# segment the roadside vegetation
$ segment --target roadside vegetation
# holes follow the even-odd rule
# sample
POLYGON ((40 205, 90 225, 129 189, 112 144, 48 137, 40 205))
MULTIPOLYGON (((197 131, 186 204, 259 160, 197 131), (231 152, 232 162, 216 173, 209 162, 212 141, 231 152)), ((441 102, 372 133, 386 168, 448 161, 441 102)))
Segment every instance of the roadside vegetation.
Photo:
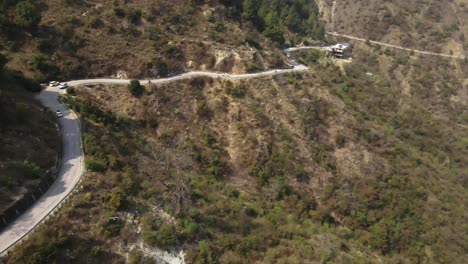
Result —
POLYGON ((465 0, 443 1, 397 0, 393 1, 362 1, 340 0, 336 1, 318 0, 319 4, 324 7, 323 12, 328 14, 325 20, 331 20, 332 2, 336 3, 333 26, 329 21, 328 31, 334 31, 372 40, 382 41, 410 48, 460 56, 467 56, 468 44, 467 38, 468 34, 468 6, 465 0))
MULTIPOLYGON (((464 259, 463 250, 464 232, 460 229, 464 224, 463 206, 467 198, 464 177, 467 161, 465 133, 464 105, 453 99, 458 90, 446 90, 457 86, 461 72, 437 71, 450 84, 435 96, 427 96, 440 84, 411 84, 411 96, 405 96, 400 73, 405 72, 414 77, 428 73, 422 65, 430 63, 453 65, 466 70, 465 62, 411 57, 391 51, 375 51, 364 45, 355 48, 354 63, 340 67, 321 57, 310 60, 311 72, 303 74, 286 74, 272 78, 233 82, 200 78, 168 84, 147 86, 142 96, 134 97, 126 86, 97 86, 76 89, 76 94, 64 100, 80 114, 83 121, 85 150, 89 172, 81 192, 72 198, 58 221, 43 230, 58 235, 45 255, 51 261, 70 256, 79 259, 123 261, 122 249, 133 258, 158 260, 144 251, 156 247, 173 252, 184 249, 188 263, 243 263, 248 262, 301 263, 305 261, 334 262, 339 263, 373 261, 377 257, 387 263, 428 261, 457 263, 464 259), (90 213, 96 224, 87 222, 90 213), (425 103, 436 99, 440 104, 425 103), (396 76, 388 81, 387 74, 396 76)), ((8 261, 27 256, 26 252, 43 252, 43 246, 33 239, 20 248, 8 261)))
POLYGON ((28 190, 35 190, 41 179, 51 172, 54 167, 61 145, 54 114, 45 109, 34 99, 35 93, 41 89, 40 85, 34 81, 26 78, 20 73, 3 67, 8 59, 0 52, 0 215, 16 201, 22 198, 28 190))
POLYGON ((304 39, 314 40, 323 38, 323 29, 317 17, 317 9, 313 1, 280 1, 276 3, 261 1, 252 6, 241 1, 198 1, 186 0, 146 2, 138 1, 106 0, 95 3, 88 1, 68 1, 64 5, 62 0, 38 1, 13 0, 0 3, 0 48, 13 59, 8 64, 13 68, 23 71, 26 76, 35 78, 41 82, 49 80, 65 80, 75 78, 99 76, 118 76, 128 78, 151 77, 165 77, 192 70, 207 70, 238 73, 251 72, 271 68, 287 67, 287 61, 278 46, 298 44, 304 39), (289 21, 285 24, 279 21, 283 18, 289 21), (259 20, 264 21, 261 26, 256 27, 259 20))
MULTIPOLYGON (((69 89, 63 101, 78 113, 82 123, 87 172, 79 190, 55 217, 5 259, 5 263, 59 263, 63 262, 124 263, 162 262, 161 249, 175 256, 184 249, 186 263, 462 263, 466 258, 465 205, 468 199, 466 175, 468 160, 466 85, 468 62, 421 56, 362 43, 355 45, 351 64, 326 58, 318 51, 299 51, 293 55, 310 67, 310 72, 285 74, 267 78, 230 81, 221 79, 197 78, 164 84, 142 86, 136 79, 128 85, 91 85, 69 89)), ((321 38, 323 30, 317 20, 318 11, 313 1, 160 1, 151 8, 138 1, 102 1, 103 5, 86 2, 70 2, 66 8, 50 0, 47 11, 35 2, 4 1, 2 21, 37 39, 37 43, 4 35, 9 40, 8 53, 15 55, 9 65, 23 65, 24 57, 15 47, 28 47, 38 52, 24 70, 41 80, 67 76, 104 75, 123 70, 133 76, 167 76, 189 69, 221 70, 235 72, 255 72, 273 66, 284 66, 283 57, 277 47, 321 38), (236 54, 228 53, 234 47, 236 54)), ((35 161, 12 162, 29 178, 34 178, 45 169, 35 161)), ((0 115, 0 122, 29 123, 20 110, 17 114, 0 115)), ((381 21, 390 20, 406 29, 402 15, 382 9, 386 14, 381 21)), ((7 75, 34 91, 38 84, 10 71, 7 75)), ((437 4, 431 4, 423 15, 437 15, 437 4)), ((0 101, 9 94, 0 89, 0 101)), ((21 110, 16 100, 9 103, 21 110)), ((418 10, 404 9, 412 14, 418 10)))

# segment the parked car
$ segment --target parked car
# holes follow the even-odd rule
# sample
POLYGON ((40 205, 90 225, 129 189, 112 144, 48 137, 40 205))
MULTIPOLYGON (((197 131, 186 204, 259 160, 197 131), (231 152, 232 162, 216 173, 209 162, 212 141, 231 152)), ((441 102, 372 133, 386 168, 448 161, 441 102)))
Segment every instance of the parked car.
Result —
POLYGON ((60 110, 57 110, 56 113, 57 118, 59 118, 63 117, 63 115, 60 110))
POLYGON ((58 86, 59 89, 64 89, 68 87, 68 84, 66 83, 60 83, 58 86))
POLYGON ((49 86, 53 86, 52 87, 60 85, 60 83, 56 81, 51 81, 50 83, 49 81, 49 86))

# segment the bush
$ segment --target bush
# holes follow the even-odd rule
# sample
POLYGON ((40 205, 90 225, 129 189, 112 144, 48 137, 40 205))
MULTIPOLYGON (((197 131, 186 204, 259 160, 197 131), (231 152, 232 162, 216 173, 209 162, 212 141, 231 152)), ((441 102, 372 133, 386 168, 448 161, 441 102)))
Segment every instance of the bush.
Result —
POLYGON ((4 55, 0 53, 0 70, 2 70, 7 63, 8 62, 8 58, 4 55))
POLYGON ((104 25, 103 21, 99 18, 96 18, 96 17, 92 19, 90 23, 90 26, 93 28, 98 28, 102 26, 103 25, 104 25))
POLYGON ((142 11, 140 10, 130 10, 127 17, 130 23, 135 24, 136 24, 140 23, 142 15, 142 11))
POLYGON ((209 243, 205 240, 203 240, 199 242, 199 251, 196 257, 195 262, 196 263, 204 263, 208 264, 215 263, 213 259, 212 252, 210 248, 209 243))
POLYGON ((123 222, 120 218, 116 217, 109 217, 103 224, 103 228, 102 230, 105 237, 108 238, 120 235, 121 230, 124 226, 125 222, 123 222))
POLYGON ((113 11, 115 16, 120 17, 118 18, 122 18, 125 17, 126 13, 124 9, 119 7, 114 7, 113 11))
POLYGON ((208 118, 208 119, 212 117, 212 113, 213 114, 211 110, 207 104, 205 100, 201 100, 197 102, 196 106, 196 110, 197 114, 201 117, 208 118))
POLYGON ((24 162, 16 162, 13 164, 12 164, 16 169, 20 170, 23 175, 27 178, 32 179, 37 179, 41 176, 42 170, 34 163, 26 161, 22 161, 24 162))
POLYGON ((134 250, 129 253, 128 262, 130 264, 137 264, 141 263, 144 258, 143 259, 143 254, 141 252, 134 250))
POLYGON ((260 49, 261 47, 261 46, 254 36, 252 36, 248 35, 245 39, 245 42, 249 44, 251 46, 257 49, 260 49))
POLYGON ((67 94, 74 95, 76 95, 76 91, 74 87, 67 87, 66 90, 67 94))
POLYGON ((97 246, 93 246, 90 251, 91 255, 96 257, 97 256, 98 256, 104 252, 104 251, 101 247, 96 245, 97 246))
POLYGON ((39 11, 36 7, 35 5, 28 1, 21 1, 16 5, 15 12, 15 23, 19 26, 25 28, 29 28, 37 26, 41 19, 41 16, 39 11))
POLYGON ((100 172, 105 172, 107 168, 107 166, 105 162, 101 160, 99 160, 92 158, 87 158, 85 161, 85 167, 91 171, 100 172))
POLYGON ((55 79, 59 77, 60 73, 60 68, 57 66, 53 64, 49 64, 48 61, 47 63, 48 59, 46 56, 42 55, 37 55, 32 59, 32 64, 36 70, 39 70, 42 74, 46 75, 44 77, 45 80, 55 79))
POLYGON ((22 87, 26 90, 32 92, 39 92, 41 91, 41 87, 39 83, 37 81, 30 79, 26 78, 21 72, 16 73, 13 76, 22 87))
POLYGON ((174 244, 177 238, 177 234, 175 226, 170 224, 162 224, 157 231, 151 230, 149 230, 143 231, 142 236, 143 240, 151 246, 166 247, 170 246, 174 244))
POLYGON ((105 205, 107 207, 112 209, 119 210, 123 208, 126 202, 126 196, 123 192, 123 191, 119 189, 115 189, 110 193, 102 197, 102 201, 105 205))
POLYGON ((129 85, 128 87, 130 92, 133 96, 137 97, 142 95, 144 90, 144 86, 142 86, 138 80, 132 80, 129 85))
POLYGON ((240 86, 234 87, 228 86, 226 89, 226 93, 231 96, 233 97, 240 98, 244 97, 246 93, 245 88, 244 86, 240 86))
POLYGON ((250 73, 254 72, 258 72, 260 70, 260 66, 256 65, 258 64, 252 63, 248 65, 246 69, 246 71, 250 73))
POLYGON ((268 29, 264 31, 263 34, 267 37, 281 45, 283 45, 285 41, 285 39, 283 35, 283 33, 273 29, 268 29))

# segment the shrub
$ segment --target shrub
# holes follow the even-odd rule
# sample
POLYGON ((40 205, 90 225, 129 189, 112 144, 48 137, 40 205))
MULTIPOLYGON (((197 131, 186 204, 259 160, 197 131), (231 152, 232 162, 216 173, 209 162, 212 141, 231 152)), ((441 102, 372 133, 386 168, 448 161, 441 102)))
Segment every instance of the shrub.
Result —
POLYGON ((96 257, 97 256, 98 256, 104 252, 104 251, 101 247, 96 245, 97 246, 93 246, 90 251, 91 255, 96 257))
POLYGON ((201 117, 207 118, 211 118, 212 114, 213 114, 211 110, 208 106, 205 100, 201 100, 197 102, 196 106, 196 110, 197 114, 201 117))
POLYGON ((102 197, 102 201, 105 205, 107 207, 112 209, 119 210, 123 208, 126 202, 126 196, 123 192, 123 191, 119 189, 115 189, 110 193, 102 197))
POLYGON ((68 95, 69 94, 72 95, 76 95, 76 91, 74 87, 67 87, 66 91, 68 95))
POLYGON ((96 17, 92 19, 90 23, 90 26, 93 28, 97 28, 101 27, 104 24, 103 21, 99 18, 96 17))
POLYGON ((120 235, 121 230, 123 227, 125 223, 119 218, 117 217, 111 217, 107 219, 103 225, 103 229, 102 230, 106 238, 114 237, 115 236, 120 235))
POLYGON ((104 172, 107 168, 107 166, 105 162, 101 160, 99 160, 92 158, 87 158, 85 161, 85 167, 91 171, 100 172, 104 172))
POLYGON ((151 246, 166 247, 170 246, 174 244, 177 238, 177 234, 175 226, 170 224, 162 224, 159 228, 158 230, 147 230, 143 231, 142 236, 143 240, 151 246))
POLYGON ((114 7, 113 11, 115 16, 119 17, 120 18, 121 18, 125 17, 126 13, 124 9, 120 7, 114 7))
POLYGON ((218 32, 223 32, 225 31, 225 27, 223 23, 220 21, 216 21, 214 25, 215 30, 218 32))
POLYGON ((249 35, 245 38, 245 42, 249 44, 251 46, 257 49, 260 49, 261 47, 261 46, 257 40, 253 36, 249 35))
POLYGON ((42 172, 40 168, 34 163, 26 161, 22 161, 24 162, 14 162, 16 163, 12 164, 13 166, 14 167, 21 171, 21 172, 26 178, 35 179, 39 178, 42 172))
POLYGON ((8 58, 4 55, 0 53, 0 70, 2 70, 7 63, 8 62, 8 58))
POLYGON ((41 16, 39 11, 35 5, 28 1, 21 1, 16 5, 15 12, 15 23, 19 26, 25 28, 29 28, 37 26, 41 19, 41 16))
POLYGON ((195 263, 203 263, 210 264, 215 263, 213 259, 212 252, 210 248, 209 243, 205 240, 203 240, 199 242, 199 250, 195 260, 195 263))
POLYGON ((142 86, 138 80, 132 80, 129 85, 128 87, 130 92, 133 96, 137 97, 142 95, 144 90, 144 86, 142 86))
POLYGON ((14 77, 23 88, 28 91, 33 92, 39 92, 41 91, 41 87, 39 83, 37 81, 30 79, 26 78, 22 73, 17 73, 19 74, 15 74, 14 77))
POLYGON ((260 70, 260 66, 256 65, 258 64, 252 63, 248 65, 246 69, 246 71, 250 73, 254 72, 258 72, 260 70))
POLYGON ((233 97, 240 98, 244 97, 246 93, 245 88, 244 86, 239 86, 235 87, 231 86, 228 86, 226 89, 226 93, 233 97))
POLYGON ((140 10, 130 10, 127 17, 130 23, 135 24, 136 24, 140 23, 142 15, 142 11, 140 10))
POLYGON ((143 254, 141 252, 134 250, 129 253, 128 262, 130 264, 138 264, 142 262, 143 258, 143 254))
POLYGON ((50 64, 46 61, 49 59, 45 56, 43 55, 37 55, 32 59, 32 64, 36 70, 38 70, 45 75, 45 80, 54 79, 58 77, 60 73, 60 68, 54 64, 50 64))
POLYGON ((268 29, 263 32, 263 33, 265 36, 271 39, 281 45, 284 44, 285 40, 283 35, 284 34, 280 32, 273 29, 268 29))

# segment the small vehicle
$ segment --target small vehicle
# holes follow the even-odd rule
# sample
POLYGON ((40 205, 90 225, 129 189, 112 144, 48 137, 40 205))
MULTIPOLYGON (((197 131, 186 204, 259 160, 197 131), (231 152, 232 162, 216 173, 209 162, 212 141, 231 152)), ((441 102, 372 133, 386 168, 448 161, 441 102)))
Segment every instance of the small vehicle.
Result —
POLYGON ((59 118, 63 117, 63 115, 60 110, 57 110, 56 113, 57 118, 59 118))
POLYGON ((49 84, 49 86, 54 87, 60 85, 60 83, 56 81, 51 81, 49 84))
POLYGON ((60 83, 58 86, 59 89, 64 89, 68 87, 68 84, 66 83, 60 83))

